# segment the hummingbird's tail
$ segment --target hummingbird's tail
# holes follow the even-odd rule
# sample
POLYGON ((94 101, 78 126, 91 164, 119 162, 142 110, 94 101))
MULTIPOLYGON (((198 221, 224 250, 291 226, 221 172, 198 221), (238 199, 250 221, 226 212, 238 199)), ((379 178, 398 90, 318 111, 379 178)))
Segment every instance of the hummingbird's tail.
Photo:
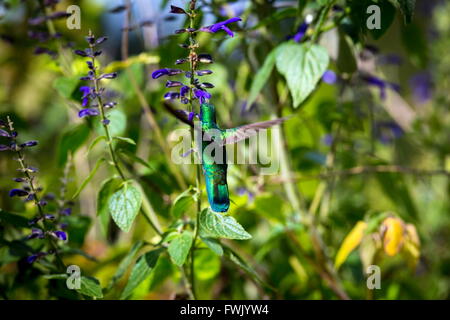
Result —
POLYGON ((228 188, 227 183, 218 183, 214 176, 210 175, 205 175, 206 187, 208 199, 211 209, 216 212, 224 212, 228 211, 230 203, 228 188))

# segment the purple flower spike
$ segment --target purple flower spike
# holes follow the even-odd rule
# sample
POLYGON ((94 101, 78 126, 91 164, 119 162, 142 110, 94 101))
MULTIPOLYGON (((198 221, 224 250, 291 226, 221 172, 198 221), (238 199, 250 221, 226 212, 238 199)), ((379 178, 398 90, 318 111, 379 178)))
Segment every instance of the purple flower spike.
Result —
POLYGON ((9 192, 9 196, 12 197, 16 196, 20 197, 27 196, 28 194, 28 192, 24 190, 20 189, 13 189, 9 192))
POLYGON ((238 17, 235 17, 230 19, 211 25, 212 26, 202 27, 200 30, 200 31, 212 33, 215 33, 221 30, 225 31, 229 35, 232 37, 234 36, 234 33, 225 25, 230 24, 236 22, 243 20, 242 19, 238 17))
POLYGON ((323 74, 322 79, 325 83, 331 84, 335 84, 338 78, 335 72, 331 70, 328 70, 323 74))
POLYGON ((86 116, 95 116, 99 115, 99 111, 96 109, 84 109, 80 111, 79 111, 78 115, 81 119, 82 118, 86 116))
POLYGON ((194 90, 195 97, 199 99, 202 104, 204 103, 211 98, 211 94, 203 90, 197 89, 194 90))
POLYGON ((61 240, 66 241, 67 239, 67 234, 63 231, 55 231, 51 233, 53 234, 52 235, 58 239, 61 240))

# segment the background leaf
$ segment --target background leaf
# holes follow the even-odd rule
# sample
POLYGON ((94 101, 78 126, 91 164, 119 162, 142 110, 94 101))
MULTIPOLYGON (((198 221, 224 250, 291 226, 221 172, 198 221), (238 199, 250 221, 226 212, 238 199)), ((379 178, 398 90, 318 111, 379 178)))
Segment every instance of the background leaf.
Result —
POLYGON ((170 256, 173 262, 178 266, 182 266, 185 262, 191 248, 193 240, 193 234, 189 231, 185 230, 171 241, 169 245, 168 250, 170 256))
POLYGON ((200 218, 200 229, 201 235, 204 237, 223 238, 241 240, 246 240, 251 238, 251 235, 245 231, 243 227, 231 216, 214 212, 208 209, 204 209, 201 213, 200 218))

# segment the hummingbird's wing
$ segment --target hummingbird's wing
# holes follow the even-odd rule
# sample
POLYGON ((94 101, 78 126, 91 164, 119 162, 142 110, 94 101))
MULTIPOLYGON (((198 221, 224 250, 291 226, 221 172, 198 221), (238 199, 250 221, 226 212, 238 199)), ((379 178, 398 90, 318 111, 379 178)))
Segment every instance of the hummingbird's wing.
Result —
POLYGON ((237 127, 235 128, 222 130, 222 139, 221 144, 223 145, 236 143, 237 142, 248 138, 257 134, 259 130, 266 129, 279 124, 280 124, 289 118, 280 118, 276 119, 267 121, 254 123, 237 127))

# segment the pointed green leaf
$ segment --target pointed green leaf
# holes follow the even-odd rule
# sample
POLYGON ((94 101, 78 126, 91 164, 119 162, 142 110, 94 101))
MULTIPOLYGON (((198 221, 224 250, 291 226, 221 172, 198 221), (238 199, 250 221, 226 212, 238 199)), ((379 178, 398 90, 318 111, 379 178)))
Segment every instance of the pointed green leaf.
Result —
POLYGON ((155 266, 162 251, 162 249, 158 249, 146 253, 139 258, 136 263, 132 270, 129 278, 124 290, 121 295, 120 299, 125 299, 130 296, 133 290, 143 281, 150 275, 155 266))
POLYGON ((108 285, 108 290, 112 288, 122 277, 124 275, 128 268, 131 264, 134 258, 134 257, 140 249, 144 246, 144 242, 140 240, 140 241, 136 242, 120 263, 115 274, 114 275, 111 279, 108 285))
POLYGON ((136 145, 136 143, 133 139, 124 137, 116 137, 112 138, 126 143, 133 145, 136 145))
POLYGON ((129 183, 124 183, 124 185, 110 197, 109 202, 109 209, 112 217, 114 221, 120 229, 126 232, 130 230, 131 226, 141 207, 142 202, 142 198, 141 193, 137 188, 129 183))
POLYGON ((172 216, 176 218, 180 218, 183 214, 184 213, 190 209, 195 202, 194 196, 192 190, 192 188, 189 188, 189 189, 180 194, 174 201, 174 202, 171 208, 171 212, 172 216))
POLYGON ((271 74, 275 64, 277 48, 275 48, 266 58, 263 64, 256 74, 252 83, 249 96, 246 105, 247 110, 251 106, 256 100, 259 94, 264 87, 268 80, 271 74))
POLYGON ((109 200, 112 194, 116 191, 119 186, 120 182, 120 179, 116 178, 110 178, 105 180, 104 180, 101 185, 97 197, 97 216, 99 216, 105 214, 109 214, 109 200))
POLYGON ((78 189, 72 197, 72 199, 76 198, 86 186, 92 179, 95 175, 100 166, 105 160, 104 158, 99 158, 101 159, 98 159, 93 169, 88 176, 82 183, 78 189))
POLYGON ((191 248, 193 240, 193 235, 190 231, 185 231, 174 238, 170 243, 168 249, 169 254, 173 262, 178 266, 182 266, 185 262, 191 248))
POLYGON ((318 45, 299 44, 290 42, 278 47, 276 55, 276 65, 279 72, 285 77, 293 99, 293 105, 296 108, 308 97, 315 88, 327 68, 329 63, 329 59, 327 51, 322 47, 318 45))
POLYGON ((214 212, 208 209, 204 209, 201 213, 200 218, 200 232, 203 237, 222 238, 241 240, 251 239, 251 235, 245 231, 243 227, 231 216, 214 212))
POLYGON ((97 137, 93 140, 89 146, 87 151, 86 154, 87 156, 90 152, 100 141, 108 139, 105 137, 107 136, 99 136, 97 137))
POLYGON ((96 298, 103 298, 102 288, 101 287, 99 281, 95 278, 82 276, 81 279, 80 287, 77 291, 84 295, 96 298))
POLYGON ((219 256, 222 256, 223 254, 223 249, 219 241, 216 239, 204 237, 201 237, 201 239, 213 252, 219 256))

